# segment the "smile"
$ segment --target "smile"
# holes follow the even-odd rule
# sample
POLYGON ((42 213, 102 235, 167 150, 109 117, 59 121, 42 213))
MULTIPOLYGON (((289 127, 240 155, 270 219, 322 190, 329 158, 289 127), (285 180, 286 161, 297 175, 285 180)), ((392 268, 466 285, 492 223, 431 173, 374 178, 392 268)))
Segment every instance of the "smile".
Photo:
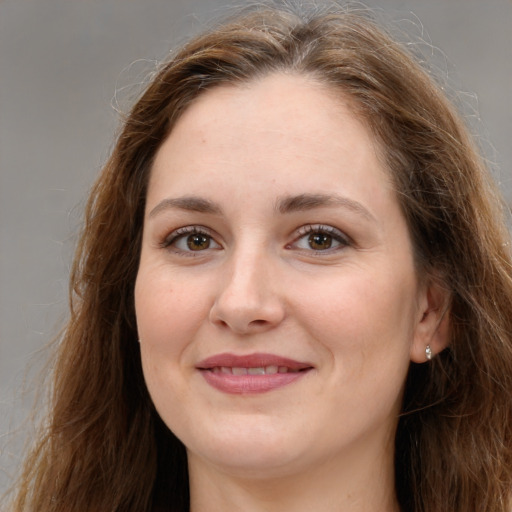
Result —
POLYGON ((304 376, 313 369, 312 365, 270 354, 254 354, 246 356, 239 356, 232 354, 219 354, 203 361, 196 366, 208 384, 221 392, 233 394, 263 393, 277 389, 292 383, 304 376))
POLYGON ((293 369, 289 368, 285 366, 280 366, 270 365, 272 366, 260 367, 251 367, 247 368, 243 367, 224 367, 226 366, 218 367, 214 367, 211 371, 216 374, 223 373, 221 374, 244 375, 270 375, 280 373, 280 374, 287 373, 296 373, 301 370, 293 369))

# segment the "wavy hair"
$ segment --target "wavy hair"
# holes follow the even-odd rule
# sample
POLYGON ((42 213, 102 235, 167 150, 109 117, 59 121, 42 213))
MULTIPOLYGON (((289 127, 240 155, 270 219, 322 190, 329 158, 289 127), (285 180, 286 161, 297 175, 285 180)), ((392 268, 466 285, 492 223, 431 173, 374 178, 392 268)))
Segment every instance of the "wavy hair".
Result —
POLYGON ((49 416, 26 463, 14 505, 16 511, 60 512, 188 510, 189 498, 185 448, 160 420, 151 402, 142 373, 134 310, 134 285, 138 267, 148 177, 156 153, 184 110, 204 91, 225 84, 244 83, 275 72, 290 72, 312 76, 347 98, 372 133, 396 187, 397 197, 411 233, 419 275, 435 277, 451 294, 449 347, 427 364, 411 364, 395 441, 396 492, 403 511, 412 512, 509 512, 512 477, 512 269, 509 233, 505 225, 503 203, 459 114, 409 52, 375 24, 368 13, 341 8, 305 13, 292 8, 258 7, 246 11, 192 40, 162 65, 125 120, 116 145, 91 192, 71 276, 70 319, 59 342, 54 364, 49 416))

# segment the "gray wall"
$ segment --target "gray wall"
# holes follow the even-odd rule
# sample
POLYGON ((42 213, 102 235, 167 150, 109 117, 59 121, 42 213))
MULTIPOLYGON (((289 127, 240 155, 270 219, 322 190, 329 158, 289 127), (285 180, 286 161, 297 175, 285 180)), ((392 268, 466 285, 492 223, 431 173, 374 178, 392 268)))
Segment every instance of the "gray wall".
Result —
MULTIPOLYGON (((87 189, 108 155, 118 116, 112 106, 115 90, 124 109, 154 59, 165 58, 168 49, 199 29, 226 1, 188 0, 0 0, 0 451, 0 493, 5 489, 9 472, 17 466, 23 433, 12 435, 29 409, 31 393, 25 396, 20 392, 25 375, 34 376, 44 358, 43 347, 56 333, 66 313, 67 278, 76 230, 87 189)), ((447 0, 413 1, 383 0, 366 2, 382 9, 405 30, 432 43, 433 61, 458 89, 488 157, 502 170, 497 173, 508 199, 512 198, 512 0, 447 0)))

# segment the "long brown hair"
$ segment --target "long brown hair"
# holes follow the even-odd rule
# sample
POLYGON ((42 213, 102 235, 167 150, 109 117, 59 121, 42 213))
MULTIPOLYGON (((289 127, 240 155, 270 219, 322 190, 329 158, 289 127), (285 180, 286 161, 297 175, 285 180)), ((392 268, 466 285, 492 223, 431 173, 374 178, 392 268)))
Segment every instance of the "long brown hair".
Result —
POLYGON ((506 229, 499 195, 459 116, 428 75, 405 50, 374 25, 367 14, 332 8, 306 15, 289 8, 259 7, 246 12, 188 43, 160 69, 126 119, 113 153, 92 190, 71 277, 71 314, 56 354, 48 421, 26 463, 15 505, 16 511, 113 511, 188 510, 188 487, 185 449, 156 415, 143 380, 132 296, 138 266, 147 182, 155 154, 186 107, 205 90, 226 83, 242 83, 275 71, 309 74, 348 97, 373 134, 393 181, 413 240, 419 275, 438 279, 451 293, 451 345, 428 364, 411 364, 396 440, 396 492, 403 511, 509 512, 512 481, 512 270, 509 234, 506 229))

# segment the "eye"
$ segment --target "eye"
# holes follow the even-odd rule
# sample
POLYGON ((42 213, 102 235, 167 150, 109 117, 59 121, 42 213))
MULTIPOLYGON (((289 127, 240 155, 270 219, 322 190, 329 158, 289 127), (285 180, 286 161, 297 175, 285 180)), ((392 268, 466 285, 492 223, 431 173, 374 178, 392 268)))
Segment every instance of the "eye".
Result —
POLYGON ((220 249, 221 247, 205 229, 197 226, 188 226, 179 229, 171 233, 166 239, 162 245, 175 251, 175 252, 188 253, 205 251, 209 249, 220 249))
POLYGON ((350 245, 350 239, 339 230, 331 226, 313 225, 307 225, 299 229, 299 237, 289 246, 292 248, 297 248, 301 250, 305 250, 319 252, 335 251, 344 247, 350 245))

